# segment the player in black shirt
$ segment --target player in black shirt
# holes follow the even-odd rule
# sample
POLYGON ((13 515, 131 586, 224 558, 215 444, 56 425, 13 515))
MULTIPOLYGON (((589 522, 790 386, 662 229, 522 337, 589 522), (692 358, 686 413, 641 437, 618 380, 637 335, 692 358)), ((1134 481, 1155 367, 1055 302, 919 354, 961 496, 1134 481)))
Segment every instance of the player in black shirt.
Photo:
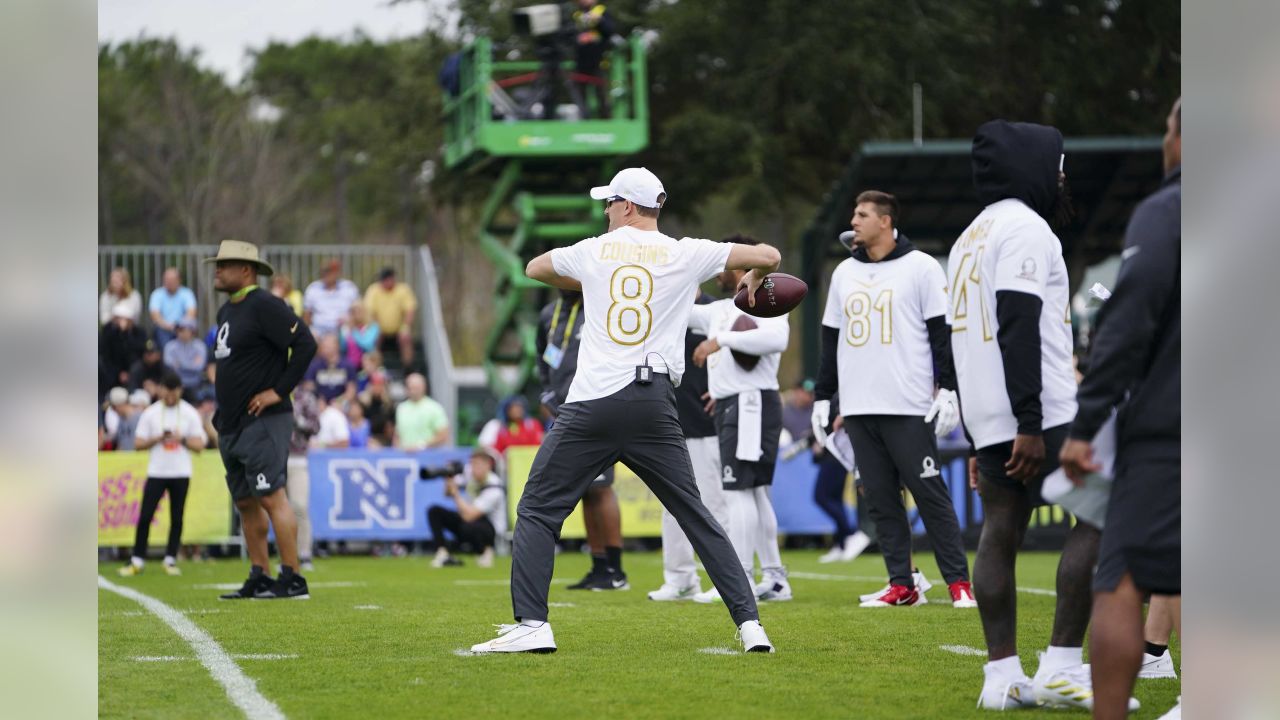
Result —
POLYGON ((214 286, 231 297, 218 311, 214 357, 217 367, 215 386, 218 409, 213 420, 226 473, 227 484, 241 517, 246 545, 252 565, 251 574, 240 590, 220 596, 224 599, 310 597, 306 581, 298 574, 297 523, 285 493, 287 457, 293 422, 289 395, 302 378, 317 349, 312 333, 285 302, 256 286, 257 275, 273 275, 272 267, 259 259, 256 245, 227 239, 220 245, 218 256, 205 261, 216 263, 214 286), (273 527, 280 557, 280 576, 273 581, 268 572, 268 526, 273 527))

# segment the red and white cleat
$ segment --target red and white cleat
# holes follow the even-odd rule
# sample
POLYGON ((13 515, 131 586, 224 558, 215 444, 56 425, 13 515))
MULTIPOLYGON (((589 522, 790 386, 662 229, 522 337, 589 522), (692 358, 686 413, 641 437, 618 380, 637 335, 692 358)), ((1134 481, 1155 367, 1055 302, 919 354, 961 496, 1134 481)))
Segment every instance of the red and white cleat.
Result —
POLYGON ((898 585, 891 585, 887 591, 875 598, 860 603, 860 607, 872 607, 911 606, 917 604, 919 600, 919 594, 914 588, 898 585))
POLYGON ((977 603, 973 596, 970 581, 958 581, 948 585, 953 606, 954 608, 977 608, 977 603))

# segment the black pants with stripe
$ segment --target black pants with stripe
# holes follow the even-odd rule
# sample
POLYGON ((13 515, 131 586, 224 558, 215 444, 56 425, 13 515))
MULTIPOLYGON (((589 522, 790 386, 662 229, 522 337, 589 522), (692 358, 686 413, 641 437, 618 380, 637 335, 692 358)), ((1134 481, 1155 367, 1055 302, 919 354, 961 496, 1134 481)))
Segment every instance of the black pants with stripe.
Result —
POLYGON ((875 523, 877 540, 885 560, 891 583, 913 587, 911 560, 911 532, 901 493, 904 487, 911 492, 931 541, 939 569, 947 583, 969 579, 967 561, 955 509, 942 475, 933 423, 925 423, 922 416, 878 415, 860 415, 844 417, 844 427, 851 440, 869 514, 875 523))
POLYGON ((753 591, 725 532, 701 500, 676 408, 674 386, 665 374, 656 374, 651 384, 631 384, 609 397, 563 405, 554 426, 538 450, 518 507, 514 534, 511 588, 515 619, 545 621, 548 615, 547 600, 553 569, 556 544, 564 521, 602 470, 620 461, 632 469, 678 522, 726 604, 735 624, 759 619, 753 591))
POLYGON ((185 502, 189 487, 189 478, 160 478, 148 477, 144 486, 143 497, 135 536, 134 557, 145 558, 149 539, 150 527, 159 503, 165 492, 169 492, 170 527, 166 552, 166 556, 177 558, 182 533, 185 502))

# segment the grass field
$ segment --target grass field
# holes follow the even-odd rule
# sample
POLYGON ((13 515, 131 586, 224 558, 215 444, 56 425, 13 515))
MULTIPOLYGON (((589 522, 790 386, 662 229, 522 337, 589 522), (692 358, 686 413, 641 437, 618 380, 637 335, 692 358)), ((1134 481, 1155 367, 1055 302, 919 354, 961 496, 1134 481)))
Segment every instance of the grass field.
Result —
MULTIPOLYGON (((613 718, 958 718, 988 715, 974 707, 982 679, 982 637, 976 610, 951 609, 931 556, 921 555, 917 561, 935 583, 926 607, 861 610, 855 596, 883 585, 884 567, 878 556, 865 556, 850 564, 818 565, 815 552, 788 552, 795 601, 761 605, 762 622, 779 651, 774 656, 743 655, 724 606, 648 602, 644 593, 660 585, 661 563, 658 553, 630 554, 624 559, 633 590, 610 593, 568 591, 564 585, 585 573, 589 559, 577 554, 559 557, 551 595, 551 618, 560 652, 550 655, 467 656, 466 647, 492 637, 492 623, 511 622, 505 558, 495 568, 430 568, 425 558, 339 558, 322 560, 308 577, 314 597, 307 601, 219 602, 217 584, 241 582, 248 567, 240 562, 187 563, 182 577, 166 577, 154 561, 139 578, 118 578, 115 563, 98 568, 108 581, 164 601, 209 634, 285 715, 298 718, 408 717, 613 718)), ((99 715, 122 718, 217 718, 242 716, 187 642, 136 601, 99 590, 99 715)), ((1049 636, 1056 554, 1026 554, 1018 565, 1020 654, 1029 674, 1049 636)), ((1135 718, 1156 718, 1174 704, 1181 681, 1141 681, 1135 693, 1144 706, 1135 718)), ((1070 715, 1085 717, 1084 712, 1029 710, 1019 716, 1070 715)))

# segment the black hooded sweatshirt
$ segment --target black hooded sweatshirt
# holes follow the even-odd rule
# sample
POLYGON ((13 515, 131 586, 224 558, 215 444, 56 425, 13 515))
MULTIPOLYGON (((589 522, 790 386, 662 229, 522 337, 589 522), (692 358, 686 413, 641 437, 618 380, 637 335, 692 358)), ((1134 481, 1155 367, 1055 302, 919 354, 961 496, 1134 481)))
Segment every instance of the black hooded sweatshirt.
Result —
MULTIPOLYGON (((1035 124, 992 120, 980 126, 973 140, 971 160, 976 197, 985 206, 1007 199, 1018 199, 1047 221, 1052 221, 1058 195, 1058 174, 1063 151, 1063 137, 1056 128, 1035 124)), ((1006 388, 1017 423, 1018 435, 1042 435, 1041 374, 1042 351, 1039 324, 1043 301, 1032 294, 1013 291, 998 291, 996 295, 997 341, 1001 351, 1006 388)))
MULTIPOLYGON (((933 359, 936 382, 940 387, 954 391, 957 387, 950 341, 950 329, 944 316, 925 319, 933 359)), ((837 358, 840 330, 823 325, 821 329, 822 349, 818 378, 815 388, 815 399, 828 401, 838 393, 838 365, 837 358)), ((861 263, 891 262, 917 249, 903 233, 899 233, 893 250, 879 261, 871 260, 865 248, 860 247, 852 252, 853 259, 861 263)), ((833 420, 837 413, 832 413, 833 420)))

